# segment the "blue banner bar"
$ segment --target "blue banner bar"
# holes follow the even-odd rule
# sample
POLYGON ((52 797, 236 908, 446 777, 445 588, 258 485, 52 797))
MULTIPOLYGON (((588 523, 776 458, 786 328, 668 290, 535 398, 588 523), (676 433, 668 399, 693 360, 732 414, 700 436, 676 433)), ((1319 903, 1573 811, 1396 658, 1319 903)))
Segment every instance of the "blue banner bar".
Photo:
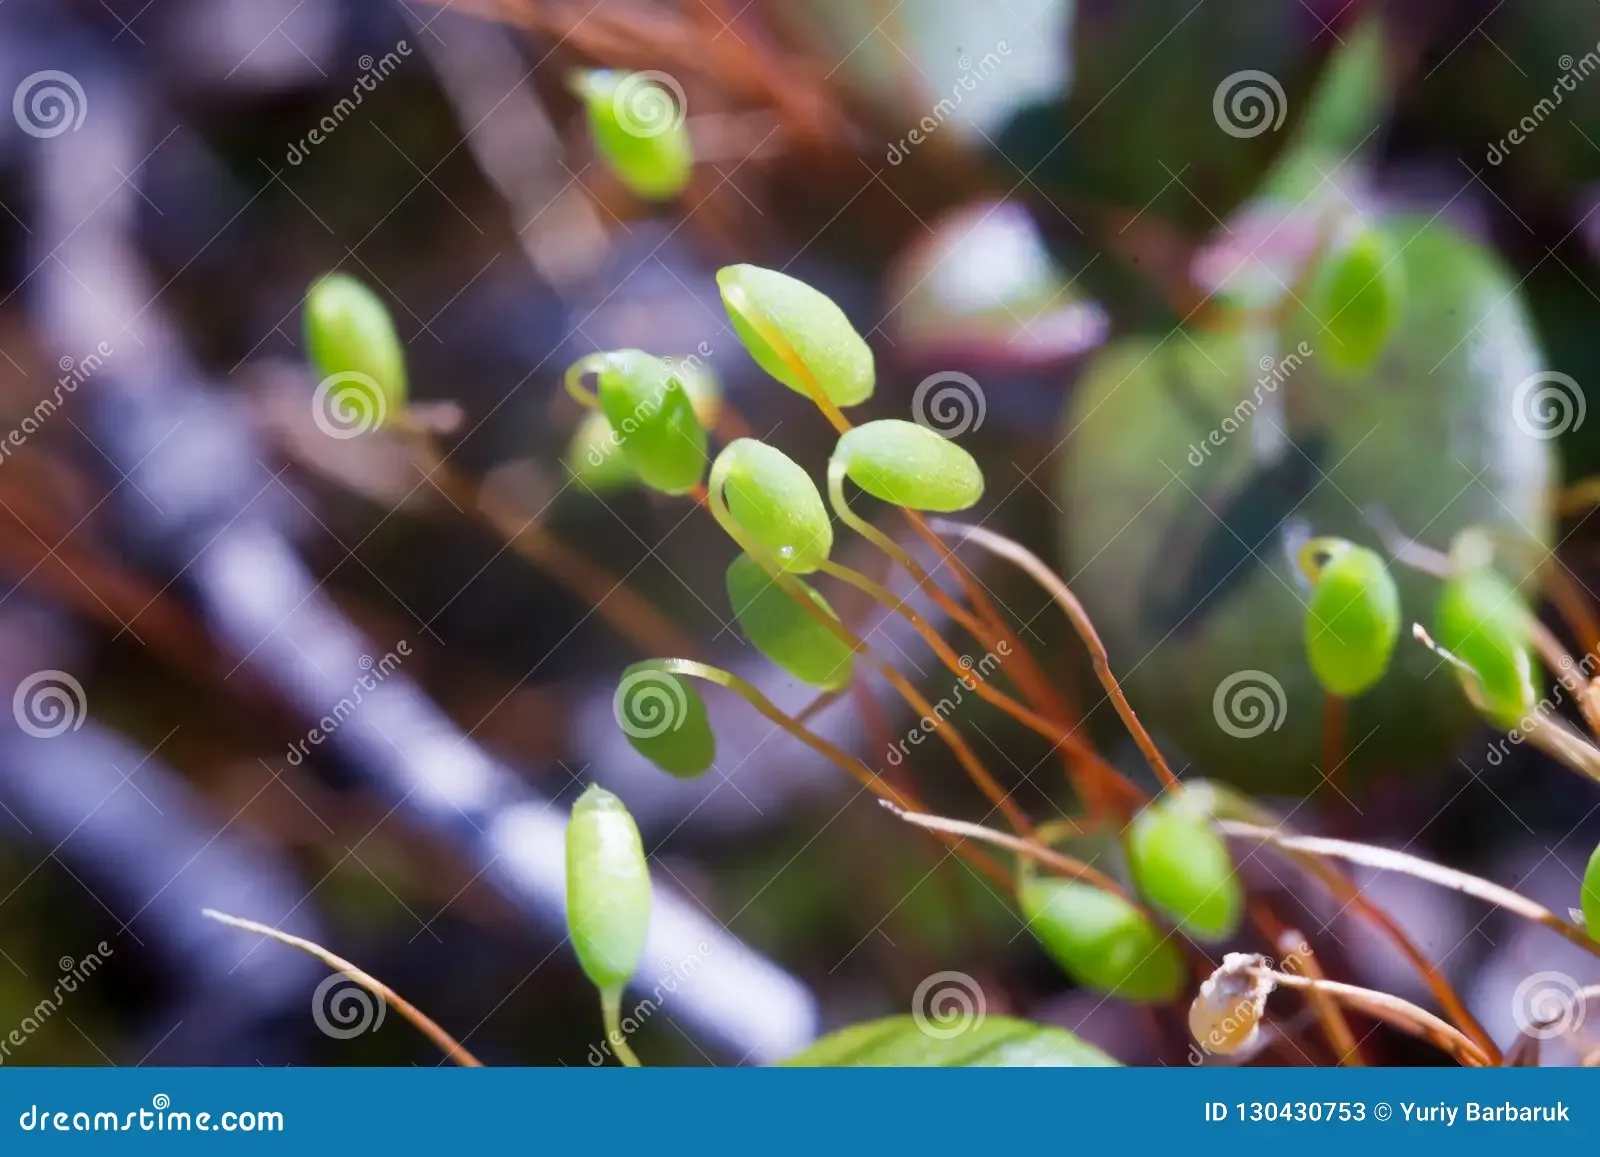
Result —
POLYGON ((1600 1077, 1583 1069, 902 1070, 898 1069, 709 1070, 187 1069, 6 1070, 0 1070, 0 1154, 90 1150, 105 1153, 167 1153, 189 1148, 313 1154, 487 1152, 487 1145, 518 1153, 639 1151, 714 1154, 964 1152, 1079 1148, 1099 1142, 1146 1149, 1181 1145, 1184 1153, 1239 1154, 1241 1145, 1295 1145, 1295 1155, 1416 1153, 1419 1146, 1448 1146, 1452 1157, 1532 1144, 1555 1152, 1600 1137, 1600 1077))

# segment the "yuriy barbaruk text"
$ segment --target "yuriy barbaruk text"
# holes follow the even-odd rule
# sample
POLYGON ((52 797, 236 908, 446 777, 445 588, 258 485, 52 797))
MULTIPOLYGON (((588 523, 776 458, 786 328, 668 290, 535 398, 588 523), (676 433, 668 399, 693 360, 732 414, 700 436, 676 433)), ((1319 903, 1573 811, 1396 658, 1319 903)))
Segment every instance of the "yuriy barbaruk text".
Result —
POLYGON ((19 1126, 24 1132, 285 1132, 284 1113, 275 1111, 250 1111, 194 1112, 170 1110, 170 1097, 157 1093, 150 1106, 125 1112, 101 1111, 96 1112, 57 1110, 33 1104, 19 1116, 19 1126))

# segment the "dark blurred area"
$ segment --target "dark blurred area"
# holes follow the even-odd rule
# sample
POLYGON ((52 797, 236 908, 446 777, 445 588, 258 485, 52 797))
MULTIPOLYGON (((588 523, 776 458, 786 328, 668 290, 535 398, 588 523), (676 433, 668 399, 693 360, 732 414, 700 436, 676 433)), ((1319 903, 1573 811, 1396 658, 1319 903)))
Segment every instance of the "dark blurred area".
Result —
MULTIPOLYGON (((1052 560, 1062 559, 1061 421, 1086 358, 1107 338, 1182 319, 1200 298, 1184 273, 1274 165, 1329 58, 1374 4, 1305 0, 1014 0, 577 2, 369 0, 6 0, 0 13, 0 220, 0 428, 0 695, 15 695, 0 719, 0 1034, 35 1020, 4 1064, 439 1064, 437 1051, 393 1013, 370 1031, 329 1019, 322 964, 201 916, 211 907, 314 939, 384 980, 491 1064, 586 1065, 601 1033, 592 991, 563 942, 561 840, 566 806, 594 779, 623 795, 642 827, 658 890, 642 991, 693 957, 705 963, 638 1031, 635 1048, 653 1064, 771 1063, 838 1025, 906 1009, 921 980, 946 969, 976 977, 990 1008, 1067 1026, 1127 1063, 1182 1063, 1182 1020, 1075 991, 1026 933, 1007 896, 734 699, 708 697, 720 744, 717 768, 695 783, 666 779, 633 753, 611 719, 617 672, 642 656, 586 599, 512 549, 389 437, 331 438, 315 418, 298 313, 312 279, 337 268, 379 290, 406 341, 414 400, 458 406, 460 422, 440 439, 453 472, 645 597, 705 654, 798 712, 813 696, 760 660, 733 625, 722 582, 735 548, 702 511, 634 488, 594 493, 563 462, 579 414, 561 380, 577 357, 616 346, 707 358, 740 420, 821 476, 833 433, 804 399, 762 376, 727 326, 713 274, 736 260, 782 268, 833 295, 875 348, 879 387, 860 418, 907 415, 919 383, 942 371, 979 380, 983 410, 963 441, 988 474, 983 519, 1052 560), (666 207, 637 203, 595 158, 565 74, 594 65, 662 71, 681 85, 699 160, 688 192, 666 207), (1291 115, 1282 133, 1217 134, 1211 97, 1222 75, 1253 68, 1276 77, 1291 115), (953 91, 971 94, 897 161, 891 148, 953 91), (98 966, 44 1019, 38 1004, 91 955, 98 966), (359 709, 325 723, 365 679, 359 709)), ((1598 381, 1600 78, 1589 80, 1503 165, 1484 159, 1568 65, 1600 43, 1600 8, 1558 1, 1397 3, 1384 6, 1396 57, 1383 128, 1364 151, 1381 194, 1455 222, 1509 262, 1551 366, 1598 381)), ((1487 728, 1438 765, 1293 803, 1296 825, 1393 845, 1507 883, 1564 913, 1600 828, 1593 788, 1525 747, 1491 762, 1487 728)), ((1493 1033, 1512 1035, 1508 990, 1540 968, 1600 980, 1593 960, 1456 895, 1375 873, 1357 879, 1431 952, 1493 1033)), ((1427 991, 1386 944, 1274 862, 1245 870, 1317 944, 1328 973, 1423 1000, 1427 991)), ((1047 820, 1075 807, 1051 746, 980 702, 960 717, 978 752, 1024 809, 1047 820)), ((1080 643, 1045 594, 1008 569, 973 560, 986 587, 1070 701, 1098 702, 1080 643)), ((817 715, 816 731, 871 761, 911 719, 874 679, 817 715)), ((840 614, 931 695, 950 680, 902 622, 830 588, 840 614)), ((903 770, 937 812, 981 818, 985 806, 944 751, 927 744, 903 770)), ((1146 773, 1109 706, 1086 712, 1106 757, 1135 777, 1146 773)), ((1574 581, 1593 586, 1596 538, 1574 519, 1554 539, 1574 581)), ((1597 425, 1579 423, 1559 441, 1565 481, 1595 471, 1597 425)), ((1421 1043, 1366 1023, 1375 1060, 1435 1064, 1421 1043)), ((871 552, 841 538, 840 556, 872 572, 871 552)))

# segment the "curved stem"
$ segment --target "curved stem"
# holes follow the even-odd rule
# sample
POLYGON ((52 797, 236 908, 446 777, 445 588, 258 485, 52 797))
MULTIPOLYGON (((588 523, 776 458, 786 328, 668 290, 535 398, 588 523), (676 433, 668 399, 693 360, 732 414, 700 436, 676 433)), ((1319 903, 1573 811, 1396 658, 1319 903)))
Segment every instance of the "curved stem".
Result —
MULTIPOLYGON (((959 656, 928 622, 885 587, 853 569, 829 560, 821 566, 823 572, 859 589, 904 619, 912 626, 952 673, 973 691, 1052 743, 1081 756, 1093 756, 1086 741, 1037 714, 1010 696, 990 685, 984 677, 980 664, 974 668, 969 657, 959 656)), ((1010 646, 1003 641, 998 644, 1000 656, 1010 658, 1010 646)))
POLYGON ((1009 850, 1026 859, 1035 859, 1071 879, 1081 879, 1109 893, 1127 899, 1126 892, 1119 883, 1087 863, 1036 842, 972 823, 925 814, 910 813, 885 800, 882 805, 905 822, 934 831, 984 841, 1009 850))
MULTIPOLYGON (((799 724, 770 701, 753 685, 730 672, 693 660, 677 658, 655 660, 663 670, 704 680, 735 693, 760 714, 792 737, 838 766, 870 792, 888 805, 908 813, 923 813, 927 809, 912 792, 888 782, 858 759, 799 724)), ((990 857, 969 851, 968 857, 974 865, 1008 889, 1012 886, 1008 875, 990 857)), ((945 839, 947 846, 959 851, 959 840, 945 839)))
MULTIPOLYGON (((1453 987, 1436 966, 1389 913, 1369 900, 1336 866, 1306 853, 1279 848, 1285 858, 1319 880, 1345 908, 1353 909, 1378 927, 1415 968, 1446 1013, 1485 1051, 1497 1060, 1498 1052, 1492 1039, 1468 1010, 1453 987)), ((1219 820, 1237 820, 1291 836, 1299 835, 1278 817, 1249 798, 1221 784, 1206 782, 1191 785, 1189 791, 1204 791, 1208 811, 1219 820)))
POLYGON ((281 931, 270 926, 208 908, 202 911, 202 915, 225 925, 264 936, 305 952, 336 971, 344 974, 377 996, 387 1005, 394 1008, 445 1053, 447 1057, 463 1067, 483 1067, 479 1060, 431 1019, 413 1006, 387 985, 345 959, 310 941, 281 931))
POLYGON ((1109 657, 1097 632, 1076 597, 1059 577, 1030 550, 1001 535, 978 526, 947 520, 938 520, 934 525, 937 530, 954 534, 1017 565, 1044 588, 1067 615, 1089 651, 1098 677, 1122 720, 1152 768, 1165 787, 1171 790, 1182 790, 1181 784, 1128 702, 1110 669, 1109 657))
POLYGON ((1469 1067, 1489 1067, 1499 1062, 1458 1029, 1430 1012, 1391 994, 1340 982, 1279 972, 1262 966, 1251 971, 1281 987, 1314 992, 1381 1020, 1436 1045, 1469 1067))
POLYGON ((609 355, 603 352, 587 355, 571 365, 564 375, 564 385, 567 392, 582 406, 587 409, 599 409, 599 401, 595 392, 582 384, 582 379, 592 373, 598 373, 605 365, 609 355))
POLYGON ((624 1067, 642 1067, 640 1061, 627 1042, 620 1026, 620 1007, 622 991, 619 987, 600 991, 603 1024, 607 1035, 607 1040, 624 1067))
POLYGON ((809 615, 837 638, 866 659, 923 719, 933 721, 933 729, 950 749, 972 780, 1015 829, 1025 834, 1031 832, 1032 824, 1020 808, 998 784, 953 724, 938 714, 933 707, 900 672, 870 649, 864 642, 833 616, 819 607, 800 584, 747 535, 728 510, 723 491, 725 471, 720 457, 708 480, 708 507, 718 523, 742 549, 762 566, 777 585, 809 615))
POLYGON ((1600 955, 1600 943, 1592 939, 1584 929, 1562 919, 1536 902, 1512 890, 1476 876, 1405 853, 1352 841, 1312 836, 1285 835, 1273 829, 1237 821, 1221 820, 1217 826, 1230 836, 1257 840, 1285 850, 1341 859, 1377 869, 1398 872, 1471 896, 1547 928, 1595 955, 1600 955))

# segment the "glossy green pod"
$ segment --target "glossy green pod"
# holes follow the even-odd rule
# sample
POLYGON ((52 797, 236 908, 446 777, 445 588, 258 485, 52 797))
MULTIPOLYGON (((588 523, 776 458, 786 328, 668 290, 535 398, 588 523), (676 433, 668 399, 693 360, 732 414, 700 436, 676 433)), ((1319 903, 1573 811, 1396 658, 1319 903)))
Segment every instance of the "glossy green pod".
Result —
POLYGON ((703 700, 691 680, 662 669, 658 663, 647 661, 626 667, 613 698, 613 716, 633 748, 665 772, 679 778, 696 778, 712 766, 717 748, 703 700))
POLYGON ((1317 261, 1305 299, 1305 308, 1315 332, 1308 340, 1315 352, 1341 373, 1364 373, 1375 363, 1398 323, 1406 290, 1404 267, 1382 233, 1369 225, 1361 224, 1339 237, 1317 261))
MULTIPOLYGON (((725 584, 734 614, 749 641, 761 654, 800 681, 825 690, 838 690, 848 685, 852 677, 853 650, 820 623, 775 582, 773 578, 749 556, 741 553, 728 568, 725 584)), ((816 607, 834 619, 838 618, 824 598, 797 578, 816 607)))
POLYGON ((1343 540, 1321 539, 1310 544, 1302 554, 1318 554, 1323 560, 1315 566, 1304 629, 1307 654, 1313 673, 1330 694, 1342 697, 1358 696, 1376 684, 1389 668, 1401 627, 1400 592, 1381 555, 1343 540))
POLYGON ((1154 907, 1195 938, 1212 942, 1225 940, 1237 932, 1244 910, 1244 891, 1226 842, 1203 813, 1180 796, 1159 798, 1139 813, 1130 826, 1127 839, 1128 861, 1139 893, 1154 907))
POLYGON ((983 496, 984 475, 972 455, 938 433, 914 422, 885 418, 858 426, 840 436, 832 460, 861 489, 883 501, 915 510, 946 513, 969 509, 983 496))
POLYGON ((636 349, 609 352, 594 363, 600 408, 617 437, 623 452, 641 481, 652 488, 671 495, 687 493, 702 481, 707 461, 707 435, 682 384, 663 359, 636 349))
POLYGON ((675 80, 663 73, 596 70, 574 74, 570 86, 584 104, 588 125, 600 160, 634 195, 649 201, 667 201, 676 197, 688 186, 694 163, 692 140, 685 125, 685 96, 675 80))
POLYGON ((375 428, 397 417, 407 404, 407 382, 404 349, 387 308, 371 289, 352 276, 336 273, 319 278, 310 288, 304 305, 303 322, 308 359, 320 382, 316 401, 318 424, 343 437, 375 428))
POLYGON ((1029 926, 1053 959, 1080 984, 1106 994, 1141 1003, 1165 1002, 1177 996, 1185 982, 1182 956, 1169 938, 1126 900, 1082 882, 1048 878, 1035 878, 1024 881, 1019 891, 1019 904, 1029 926))
POLYGON ((805 283, 780 272, 746 264, 723 267, 716 273, 720 292, 735 333, 762 369, 783 384, 809 398, 812 392, 803 376, 772 346, 761 331, 766 329, 780 336, 833 405, 847 408, 870 398, 876 385, 873 352, 833 300, 805 283))
MULTIPOLYGON (((1487 567, 1476 567, 1450 577, 1441 585, 1433 623, 1435 641, 1478 675, 1473 686, 1485 715, 1498 726, 1508 730, 1519 728, 1534 712, 1541 692, 1528 629, 1527 610, 1513 585, 1487 567)), ((1472 679, 1463 672, 1457 672, 1458 677, 1472 679)))
POLYGON ((648 932, 651 902, 651 882, 639 830, 619 797, 594 784, 585 790, 573 808, 566 830, 566 914, 571 941, 585 974, 602 993, 619 992, 635 972, 642 956, 648 932))
POLYGON ((785 570, 798 574, 814 572, 829 556, 833 542, 832 524, 818 489, 804 469, 779 450, 755 439, 739 438, 728 444, 717 457, 711 473, 710 488, 715 503, 718 494, 726 504, 726 511, 741 532, 785 570))

